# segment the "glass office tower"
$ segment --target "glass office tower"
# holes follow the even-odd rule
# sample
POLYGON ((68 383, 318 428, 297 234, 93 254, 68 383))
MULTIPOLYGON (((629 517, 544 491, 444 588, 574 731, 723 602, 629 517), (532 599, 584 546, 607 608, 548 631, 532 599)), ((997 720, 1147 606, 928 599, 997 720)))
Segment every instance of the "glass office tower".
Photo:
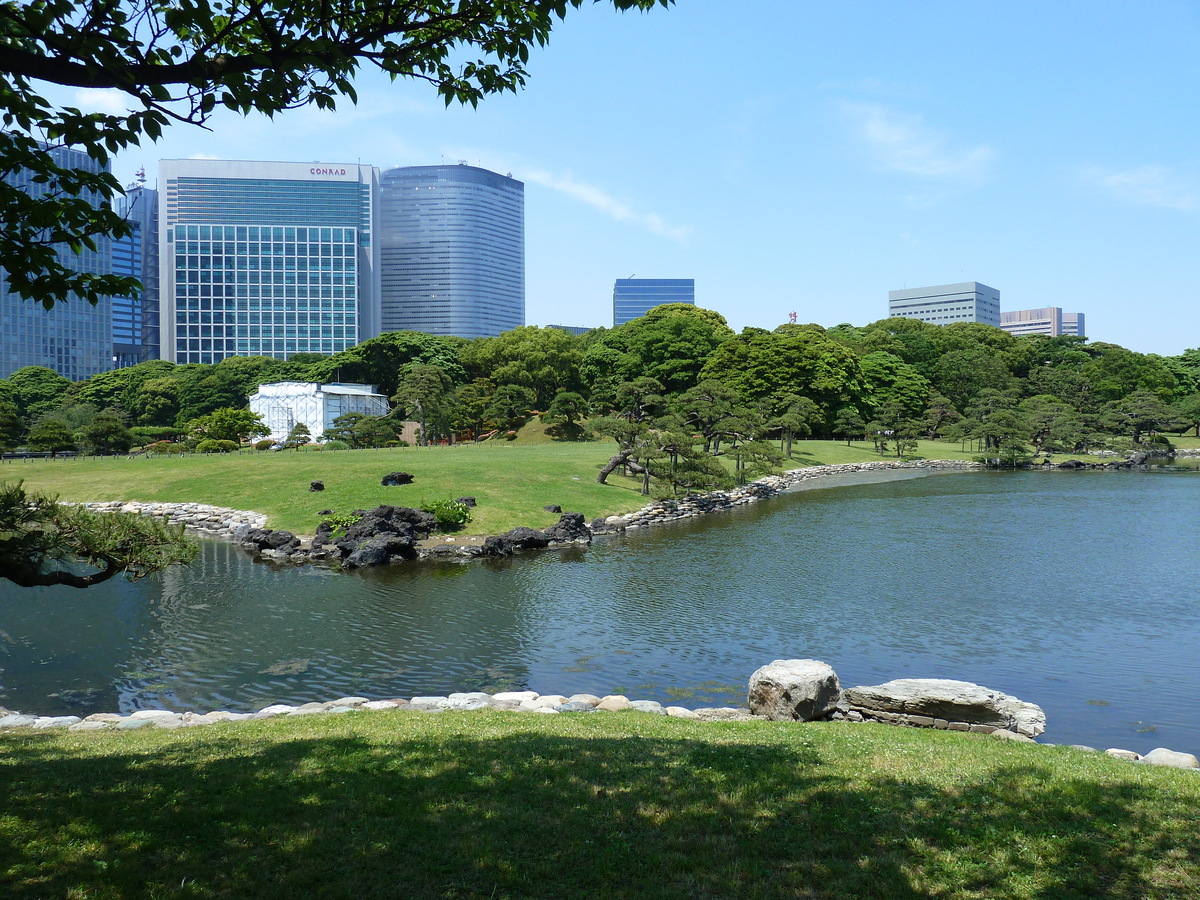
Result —
POLYGON ((336 353, 378 334, 378 249, 374 241, 378 171, 371 166, 210 160, 165 160, 160 163, 160 309, 162 358, 179 363, 214 363, 233 355, 261 355, 284 359, 298 352, 336 353))
MULTIPOLYGON (((6 377, 21 368, 33 365, 47 367, 76 382, 112 368, 112 334, 111 301, 105 300, 94 306, 72 294, 48 311, 40 303, 21 299, 8 291, 6 280, 0 277, 0 377, 6 377)), ((78 255, 64 245, 57 249, 58 260, 78 272, 107 273, 111 265, 111 241, 98 238, 96 250, 83 249, 78 255)), ((95 172, 107 170, 107 166, 100 166, 83 151, 65 147, 54 147, 44 151, 53 155, 58 164, 95 172)), ((30 170, 19 170, 3 177, 33 196, 45 194, 46 185, 34 183, 30 170)), ((95 197, 92 205, 99 206, 103 199, 95 197)))
POLYGON ((139 297, 114 297, 112 303, 113 348, 112 353, 114 366, 120 368, 158 357, 159 334, 158 271, 158 191, 146 188, 140 171, 138 180, 126 187, 126 194, 116 205, 117 212, 124 217, 133 230, 129 236, 112 241, 112 265, 114 273, 136 277, 143 284, 139 297))
POLYGON ((524 324, 524 183, 480 168, 462 164, 392 168, 381 177, 381 326, 383 331, 410 330, 469 338, 491 336, 524 324))
POLYGON ((613 323, 615 327, 642 316, 655 306, 671 303, 695 304, 695 290, 694 279, 629 279, 616 279, 613 294, 613 323))

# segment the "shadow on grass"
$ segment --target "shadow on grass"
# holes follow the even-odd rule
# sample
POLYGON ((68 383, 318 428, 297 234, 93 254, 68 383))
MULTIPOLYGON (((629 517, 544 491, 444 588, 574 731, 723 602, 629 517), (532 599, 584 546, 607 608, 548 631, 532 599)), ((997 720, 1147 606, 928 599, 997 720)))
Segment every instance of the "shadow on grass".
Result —
POLYGON ((580 442, 585 440, 587 435, 584 427, 577 423, 562 423, 547 426, 544 433, 554 442, 580 442))
POLYGON ((0 791, 0 895, 11 898, 80 897, 456 897, 778 897, 905 898, 932 897, 1131 898, 1194 896, 1200 844, 1193 812, 1169 793, 1125 782, 1109 786, 1054 777, 1042 767, 999 768, 950 788, 884 776, 852 779, 813 751, 788 747, 655 738, 578 738, 522 732, 483 740, 454 735, 434 740, 374 740, 356 736, 256 741, 212 740, 167 742, 152 752, 76 756, 47 743, 14 738, 0 791))

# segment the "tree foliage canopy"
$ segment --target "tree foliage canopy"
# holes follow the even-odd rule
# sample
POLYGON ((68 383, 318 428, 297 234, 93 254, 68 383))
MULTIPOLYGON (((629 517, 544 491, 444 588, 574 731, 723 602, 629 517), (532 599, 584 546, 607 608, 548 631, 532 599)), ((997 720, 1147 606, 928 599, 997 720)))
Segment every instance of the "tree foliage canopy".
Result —
POLYGON ((198 550, 195 544, 184 537, 182 525, 172 526, 146 516, 122 513, 97 513, 81 507, 63 506, 50 496, 26 493, 21 483, 0 483, 0 577, 24 587, 64 585, 83 589, 123 573, 132 581, 171 565, 189 562, 198 550))
MULTIPOLYGON (((105 167, 113 153, 159 136, 172 123, 206 124, 219 106, 245 115, 255 111, 269 115, 310 104, 332 110, 340 100, 356 101, 353 80, 363 66, 430 83, 446 102, 476 103, 487 94, 517 90, 525 83, 530 50, 547 42, 554 23, 582 0, 140 0, 11 0, 0 4, 0 93, 4 126, 0 132, 0 176, 28 170, 37 189, 28 192, 9 177, 0 182, 0 264, 15 294, 51 306, 72 291, 89 301, 137 290, 134 279, 77 272, 59 256, 57 247, 94 248, 97 236, 126 235, 130 228, 108 205, 122 189, 105 167), (121 90, 129 99, 126 114, 89 113, 51 103, 40 93, 39 82, 82 88, 121 90), (46 145, 84 147, 91 161, 76 167, 43 151, 46 145)), ((666 6, 673 0, 605 0, 621 11, 666 6)))

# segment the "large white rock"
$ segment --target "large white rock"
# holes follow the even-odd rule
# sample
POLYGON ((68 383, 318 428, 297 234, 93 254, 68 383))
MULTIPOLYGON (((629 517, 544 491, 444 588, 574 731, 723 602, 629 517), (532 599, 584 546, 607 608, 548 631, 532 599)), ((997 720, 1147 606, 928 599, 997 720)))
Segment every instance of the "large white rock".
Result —
POLYGON ((777 721, 790 720, 808 721, 820 718, 835 708, 840 695, 840 686, 836 673, 827 663, 811 659, 776 660, 754 672, 749 682, 748 705, 753 714, 777 721))
POLYGON ((1200 762, 1195 755, 1163 748, 1156 748, 1141 758, 1140 762, 1152 765, 1191 769, 1200 769, 1200 762))
POLYGON ((999 727, 1034 738, 1045 731, 1046 718, 1043 710, 1035 704, 1024 702, 1015 697, 973 683, 947 679, 927 679, 914 678, 894 680, 877 686, 861 686, 847 689, 842 696, 854 707, 898 714, 915 715, 999 727))

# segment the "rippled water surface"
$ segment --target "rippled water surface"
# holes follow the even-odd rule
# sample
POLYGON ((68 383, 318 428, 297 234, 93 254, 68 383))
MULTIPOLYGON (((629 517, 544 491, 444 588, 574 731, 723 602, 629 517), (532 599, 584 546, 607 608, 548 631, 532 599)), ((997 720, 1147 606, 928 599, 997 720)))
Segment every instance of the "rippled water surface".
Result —
POLYGON ((620 693, 689 706, 742 703, 748 675, 775 657, 816 657, 833 664, 845 686, 908 676, 953 677, 979 682, 1043 705, 1051 725, 1045 739, 1148 751, 1157 745, 1200 752, 1200 602, 1200 470, 1142 473, 981 473, 911 477, 807 490, 728 514, 597 541, 590 550, 574 548, 488 563, 411 565, 348 575, 310 568, 280 570, 253 561, 228 544, 208 543, 196 565, 136 584, 112 583, 89 590, 0 588, 0 705, 44 714, 148 708, 253 710, 274 702, 297 703, 346 695, 384 697, 529 687, 544 692, 620 693))

